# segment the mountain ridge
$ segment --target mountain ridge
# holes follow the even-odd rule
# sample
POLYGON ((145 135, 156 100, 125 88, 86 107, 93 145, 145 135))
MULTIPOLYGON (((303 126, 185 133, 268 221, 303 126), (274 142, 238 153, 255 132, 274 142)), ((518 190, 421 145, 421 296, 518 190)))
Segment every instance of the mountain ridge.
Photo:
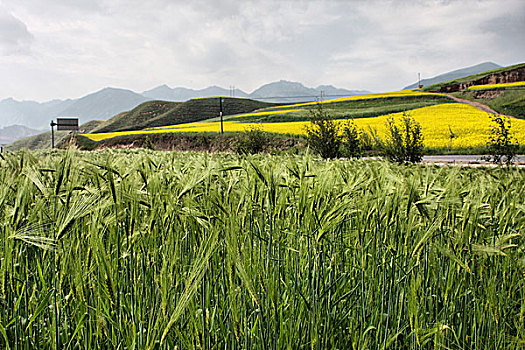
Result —
MULTIPOLYGON (((421 79, 421 85, 426 86, 432 85, 443 82, 455 79, 466 77, 471 75, 488 71, 495 69, 502 68, 502 66, 492 62, 482 62, 482 63, 475 65, 458 69, 435 76, 431 78, 421 79)), ((417 82, 410 85, 404 87, 403 90, 418 88, 418 84, 417 82)))
MULTIPOLYGON (((56 99, 44 102, 37 102, 28 100, 20 101, 10 98, 0 100, 0 127, 18 124, 37 129, 48 128, 50 120, 60 117, 78 117, 81 124, 91 120, 106 120, 117 114, 131 110, 146 101, 160 100, 172 102, 183 102, 196 98, 217 96, 260 99, 266 102, 289 102, 312 101, 320 96, 321 90, 317 88, 309 88, 298 82, 283 81, 265 84, 249 94, 240 89, 229 90, 215 85, 198 90, 181 87, 170 88, 166 83, 149 90, 139 93, 126 89, 111 87, 106 87, 97 91, 76 99, 60 100, 56 99), (254 93, 270 85, 274 87, 270 95, 271 99, 267 99, 268 95, 254 93), (296 87, 292 91, 286 91, 291 83, 296 87)), ((341 94, 355 95, 357 90, 351 90, 336 88, 330 85, 321 85, 329 89, 335 89, 341 94)), ((356 93, 366 93, 360 90, 356 93)))
POLYGON ((39 130, 28 128, 22 125, 12 125, 0 129, 0 144, 3 145, 9 144, 19 139, 27 137, 36 135, 42 132, 42 130, 39 130))

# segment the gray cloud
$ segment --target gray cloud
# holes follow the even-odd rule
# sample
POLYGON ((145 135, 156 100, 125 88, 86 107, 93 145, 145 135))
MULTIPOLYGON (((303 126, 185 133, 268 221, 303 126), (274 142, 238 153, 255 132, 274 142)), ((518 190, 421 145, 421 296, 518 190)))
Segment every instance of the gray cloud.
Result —
POLYGON ((418 71, 427 77, 484 61, 494 61, 502 65, 522 62, 525 26, 525 5, 522 0, 478 0, 386 1, 298 0, 294 1, 180 0, 3 0, 4 11, 0 10, 0 47, 2 51, 32 53, 23 60, 6 57, 0 58, 0 74, 4 77, 19 77, 0 87, 0 98, 9 97, 40 99, 76 97, 107 86, 118 86, 140 91, 162 84, 200 88, 213 84, 225 86, 233 85, 249 91, 265 83, 279 79, 300 81, 309 85, 332 84, 342 87, 379 91, 396 89, 415 81, 418 71))
POLYGON ((9 13, 0 6, 0 53, 3 55, 16 55, 27 54, 29 51, 30 45, 33 40, 33 36, 28 30, 26 25, 21 21, 9 13))

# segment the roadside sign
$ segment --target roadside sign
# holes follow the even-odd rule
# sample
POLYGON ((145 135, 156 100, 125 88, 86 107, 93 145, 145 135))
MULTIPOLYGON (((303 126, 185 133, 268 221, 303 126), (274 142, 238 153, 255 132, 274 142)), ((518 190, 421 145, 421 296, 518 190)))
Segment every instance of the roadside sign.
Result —
POLYGON ((74 130, 74 131, 78 130, 79 126, 78 122, 78 118, 57 118, 57 124, 56 122, 57 130, 74 130))

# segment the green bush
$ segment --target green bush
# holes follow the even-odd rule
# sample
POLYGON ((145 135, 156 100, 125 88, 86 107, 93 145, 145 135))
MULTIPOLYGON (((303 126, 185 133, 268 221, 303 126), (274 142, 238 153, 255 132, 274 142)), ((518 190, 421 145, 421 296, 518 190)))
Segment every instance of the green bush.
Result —
POLYGON ((353 119, 347 121, 345 126, 343 127, 342 136, 342 153, 346 156, 352 158, 359 158, 362 153, 362 143, 363 131, 358 129, 353 119))
POLYGON ((268 143, 268 138, 264 132, 258 127, 252 126, 238 137, 235 142, 234 149, 236 153, 243 154, 254 154, 263 152, 266 148, 268 143))
POLYGON ((490 127, 490 133, 487 145, 489 155, 488 159, 495 163, 500 164, 504 162, 507 166, 512 165, 519 147, 517 140, 512 132, 510 131, 511 127, 511 120, 507 117, 503 115, 489 115, 490 119, 495 124, 490 127))
POLYGON ((393 117, 388 118, 387 123, 387 136, 384 148, 384 153, 387 159, 398 163, 413 162, 421 162, 423 155, 424 148, 423 141, 423 136, 421 130, 420 124, 413 119, 410 114, 404 112, 400 125, 397 125, 393 117))
POLYGON ((322 104, 318 103, 317 108, 310 110, 311 116, 310 126, 306 126, 307 140, 308 146, 316 153, 322 157, 322 158, 329 159, 337 158, 341 156, 341 151, 340 149, 342 141, 340 134, 340 127, 338 123, 331 119, 323 109, 322 104))

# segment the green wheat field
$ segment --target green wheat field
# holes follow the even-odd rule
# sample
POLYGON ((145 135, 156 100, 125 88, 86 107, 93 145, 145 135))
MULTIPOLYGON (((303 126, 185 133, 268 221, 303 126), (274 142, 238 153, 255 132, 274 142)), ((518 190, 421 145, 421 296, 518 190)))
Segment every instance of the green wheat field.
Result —
POLYGON ((89 153, 72 151, 20 152, 0 155, 0 347, 14 349, 300 349, 496 349, 525 347, 525 170, 512 168, 469 168, 416 165, 404 166, 371 160, 321 161, 312 156, 243 156, 221 154, 159 152, 143 150, 108 150, 89 153))

